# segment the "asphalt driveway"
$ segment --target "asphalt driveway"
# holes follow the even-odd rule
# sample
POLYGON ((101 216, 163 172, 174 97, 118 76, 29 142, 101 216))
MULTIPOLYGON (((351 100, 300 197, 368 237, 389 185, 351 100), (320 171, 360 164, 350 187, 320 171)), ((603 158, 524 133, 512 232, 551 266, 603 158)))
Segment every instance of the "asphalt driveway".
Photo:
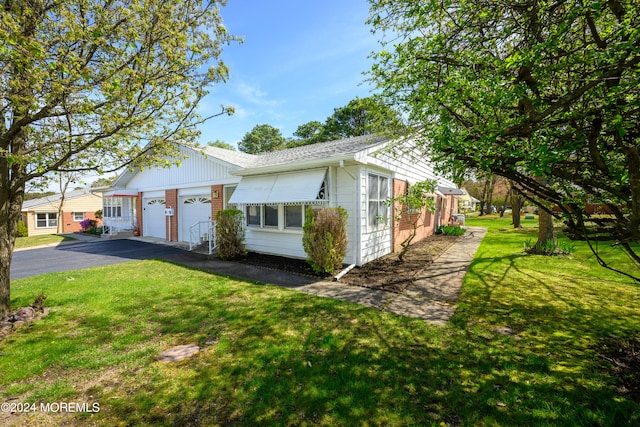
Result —
POLYGON ((59 272, 121 263, 135 260, 154 259, 166 259, 180 254, 184 254, 184 250, 172 246, 149 243, 127 239, 109 240, 102 240, 96 239, 95 241, 81 242, 75 242, 49 247, 44 247, 18 251, 14 252, 11 267, 11 279, 17 279, 52 272, 59 272))

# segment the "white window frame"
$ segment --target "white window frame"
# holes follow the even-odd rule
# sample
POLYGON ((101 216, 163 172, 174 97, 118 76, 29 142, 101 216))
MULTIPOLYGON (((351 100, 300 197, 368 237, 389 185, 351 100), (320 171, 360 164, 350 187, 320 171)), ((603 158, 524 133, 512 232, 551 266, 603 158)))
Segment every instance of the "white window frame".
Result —
POLYGON ((80 222, 84 220, 84 212, 73 212, 73 221, 76 222, 80 222), (77 216, 79 215, 80 217, 77 216), (78 219, 79 218, 81 219, 78 219))
POLYGON ((121 197, 110 197, 105 199, 105 204, 103 214, 104 217, 113 218, 122 218, 123 198, 121 197))
POLYGON ((305 215, 307 206, 303 204, 296 204, 294 205, 285 205, 283 208, 284 214, 283 225, 285 229, 294 230, 300 230, 303 228, 305 221, 305 215), (300 226, 288 226, 287 223, 287 208, 289 207, 299 207, 301 208, 300 219, 300 226))
POLYGON ((228 202, 236 189, 237 185, 232 185, 228 186, 224 186, 223 189, 223 205, 224 209, 237 209, 237 205, 235 204, 229 204, 228 202))
POLYGON ((388 200, 390 192, 390 178, 389 176, 373 172, 368 172, 367 179, 367 222, 370 229, 374 229, 385 228, 389 226, 390 207, 385 203, 388 200), (376 180, 376 194, 372 195, 372 186, 373 180, 376 180), (375 211, 375 216, 372 221, 371 214, 374 209, 375 211), (375 205, 371 206, 373 202, 375 205), (384 183, 386 185, 380 185, 384 183), (382 191, 384 187, 385 191, 382 191))
POLYGON ((57 212, 36 212, 36 218, 35 225, 36 229, 54 228, 58 228, 58 216, 57 212), (39 225, 39 221, 43 220, 45 221, 45 226, 39 225), (44 218, 42 219, 39 218, 40 215, 44 215, 44 218))
POLYGON ((285 231, 283 230, 298 231, 302 231, 305 220, 305 215, 308 204, 298 204, 290 205, 281 203, 276 205, 260 204, 262 205, 246 205, 244 210, 246 226, 253 229, 272 230, 285 231), (287 226, 286 217, 286 208, 289 206, 297 206, 301 207, 301 226, 287 226), (277 206, 277 214, 278 216, 277 225, 266 225, 266 211, 265 206, 277 206), (248 208, 255 207, 259 209, 260 224, 249 224, 248 208))

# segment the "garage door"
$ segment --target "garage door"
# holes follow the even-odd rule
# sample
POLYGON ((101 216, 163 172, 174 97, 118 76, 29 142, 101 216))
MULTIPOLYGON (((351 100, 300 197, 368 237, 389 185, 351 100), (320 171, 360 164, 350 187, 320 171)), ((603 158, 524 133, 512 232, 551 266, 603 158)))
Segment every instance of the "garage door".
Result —
POLYGON ((190 236, 190 229, 192 225, 202 221, 209 221, 211 218, 211 213, 212 207, 210 195, 200 195, 198 196, 191 196, 181 197, 180 202, 181 202, 180 217, 181 224, 179 237, 181 241, 189 242, 190 236))
POLYGON ((165 202, 164 198, 143 199, 143 235, 148 236, 166 239, 166 233, 165 202))

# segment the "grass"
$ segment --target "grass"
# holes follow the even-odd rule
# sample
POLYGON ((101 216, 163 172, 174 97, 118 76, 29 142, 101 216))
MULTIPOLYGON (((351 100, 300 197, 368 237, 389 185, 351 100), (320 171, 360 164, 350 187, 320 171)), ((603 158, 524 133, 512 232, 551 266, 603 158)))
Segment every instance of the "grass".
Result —
POLYGON ((51 234, 49 235, 40 235, 36 236, 20 237, 16 238, 15 244, 15 248, 18 249, 53 244, 57 244, 66 241, 71 241, 75 239, 68 237, 59 235, 51 234))
POLYGON ((548 258, 523 254, 523 242, 532 236, 532 230, 509 231, 508 218, 468 220, 469 225, 483 224, 491 227, 466 276, 458 310, 449 325, 442 327, 335 300, 320 298, 277 287, 239 281, 159 261, 143 261, 12 281, 13 306, 26 306, 43 291, 52 312, 45 319, 22 328, 0 343, 0 402, 99 402, 100 413, 35 413, 16 415, 0 414, 0 424, 71 425, 402 425, 588 425, 619 426, 640 424, 640 405, 616 392, 617 379, 608 363, 597 355, 598 344, 611 337, 639 337, 640 287, 598 266, 586 248, 577 243, 573 256, 548 258), (162 351, 174 345, 195 343, 205 348, 191 359, 165 364, 153 360, 162 351))

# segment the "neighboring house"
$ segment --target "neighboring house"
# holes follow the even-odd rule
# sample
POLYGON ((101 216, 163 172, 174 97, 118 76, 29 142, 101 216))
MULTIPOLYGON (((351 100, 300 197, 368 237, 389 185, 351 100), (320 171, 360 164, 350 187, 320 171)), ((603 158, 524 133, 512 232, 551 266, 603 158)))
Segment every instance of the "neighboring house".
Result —
POLYGON ((458 207, 461 212, 476 211, 477 209, 477 205, 481 202, 479 200, 469 194, 465 188, 461 188, 460 190, 463 194, 458 197, 458 207))
POLYGON ((95 212, 102 209, 102 196, 84 189, 66 192, 62 208, 60 206, 62 199, 61 194, 56 194, 49 196, 25 201, 22 206, 22 220, 27 227, 29 236, 49 234, 77 232, 81 230, 80 222, 87 218, 95 220, 95 212))
POLYGON ((138 229, 143 236, 151 236, 168 240, 188 242, 211 232, 201 224, 210 224, 218 210, 233 207, 244 211, 246 228, 245 241, 247 250, 305 259, 302 241, 305 208, 312 206, 343 207, 348 213, 348 251, 344 262, 360 265, 391 252, 410 230, 403 221, 395 222, 397 207, 389 208, 385 202, 389 197, 406 190, 408 184, 430 179, 438 180, 439 188, 435 195, 437 210, 433 213, 411 213, 423 215, 427 225, 421 232, 421 237, 432 234, 438 225, 447 223, 452 214, 457 213, 457 198, 453 193, 456 187, 450 180, 436 176, 428 163, 408 156, 387 154, 384 149, 390 144, 389 140, 368 136, 326 142, 258 155, 254 155, 212 147, 191 148, 180 145, 181 154, 188 157, 178 166, 125 171, 114 183, 111 190, 104 194, 104 222, 112 231, 138 229))

